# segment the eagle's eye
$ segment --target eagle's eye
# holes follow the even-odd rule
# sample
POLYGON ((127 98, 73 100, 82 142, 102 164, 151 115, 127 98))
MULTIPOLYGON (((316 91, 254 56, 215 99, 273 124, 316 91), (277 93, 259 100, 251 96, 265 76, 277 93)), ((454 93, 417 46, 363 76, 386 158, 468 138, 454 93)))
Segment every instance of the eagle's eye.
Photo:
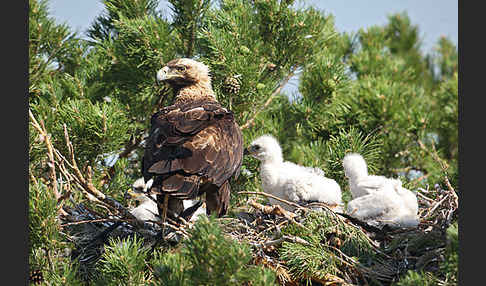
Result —
POLYGON ((258 151, 259 150, 260 150, 261 147, 259 145, 255 145, 253 146, 254 150, 258 151))

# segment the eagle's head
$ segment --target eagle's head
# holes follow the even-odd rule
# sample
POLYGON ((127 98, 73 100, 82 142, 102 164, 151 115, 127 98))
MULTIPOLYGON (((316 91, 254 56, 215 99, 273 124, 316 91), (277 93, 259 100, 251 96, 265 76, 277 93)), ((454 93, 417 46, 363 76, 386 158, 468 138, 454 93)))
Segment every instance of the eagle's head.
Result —
POLYGON ((270 163, 279 163, 283 162, 282 151, 280 146, 277 140, 273 136, 269 135, 263 135, 254 140, 249 146, 249 147, 244 150, 244 155, 249 155, 263 162, 270 163))
POLYGON ((186 58, 180 58, 169 61, 166 66, 159 70, 156 75, 156 79, 158 83, 165 82, 173 86, 178 87, 189 86, 199 84, 205 85, 210 83, 209 68, 204 64, 200 62, 190 59, 186 58))

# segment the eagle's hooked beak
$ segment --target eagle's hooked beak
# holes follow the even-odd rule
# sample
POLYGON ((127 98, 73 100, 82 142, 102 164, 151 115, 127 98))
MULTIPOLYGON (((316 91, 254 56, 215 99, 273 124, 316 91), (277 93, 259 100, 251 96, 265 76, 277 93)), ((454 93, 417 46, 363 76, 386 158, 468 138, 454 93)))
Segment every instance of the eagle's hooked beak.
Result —
POLYGON ((165 81, 171 78, 171 75, 169 73, 169 67, 165 66, 157 72, 156 76, 156 80, 157 84, 161 84, 160 83, 165 81))

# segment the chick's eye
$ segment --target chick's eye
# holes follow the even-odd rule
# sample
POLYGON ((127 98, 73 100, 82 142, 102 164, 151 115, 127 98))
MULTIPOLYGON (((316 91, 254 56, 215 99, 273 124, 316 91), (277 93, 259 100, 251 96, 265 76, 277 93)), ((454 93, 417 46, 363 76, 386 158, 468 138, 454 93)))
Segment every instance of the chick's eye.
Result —
POLYGON ((255 149, 253 150, 259 150, 260 148, 260 146, 259 145, 255 145, 253 148, 255 149))
POLYGON ((186 67, 184 66, 177 66, 176 68, 177 70, 182 72, 186 70, 186 67))

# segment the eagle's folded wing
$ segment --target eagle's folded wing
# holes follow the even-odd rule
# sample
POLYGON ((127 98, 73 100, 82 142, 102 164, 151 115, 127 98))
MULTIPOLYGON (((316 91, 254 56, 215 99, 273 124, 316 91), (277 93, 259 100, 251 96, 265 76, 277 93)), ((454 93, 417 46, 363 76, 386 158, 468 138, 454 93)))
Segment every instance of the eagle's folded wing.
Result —
POLYGON ((182 198, 193 197, 195 191, 202 180, 220 186, 231 177, 240 166, 242 161, 243 143, 240 130, 234 120, 232 113, 223 108, 217 103, 208 103, 201 105, 195 104, 170 110, 163 110, 152 117, 152 130, 151 135, 147 140, 146 148, 143 163, 144 176, 150 177, 155 174, 162 175, 161 191, 170 193, 177 192, 174 196, 182 198))

